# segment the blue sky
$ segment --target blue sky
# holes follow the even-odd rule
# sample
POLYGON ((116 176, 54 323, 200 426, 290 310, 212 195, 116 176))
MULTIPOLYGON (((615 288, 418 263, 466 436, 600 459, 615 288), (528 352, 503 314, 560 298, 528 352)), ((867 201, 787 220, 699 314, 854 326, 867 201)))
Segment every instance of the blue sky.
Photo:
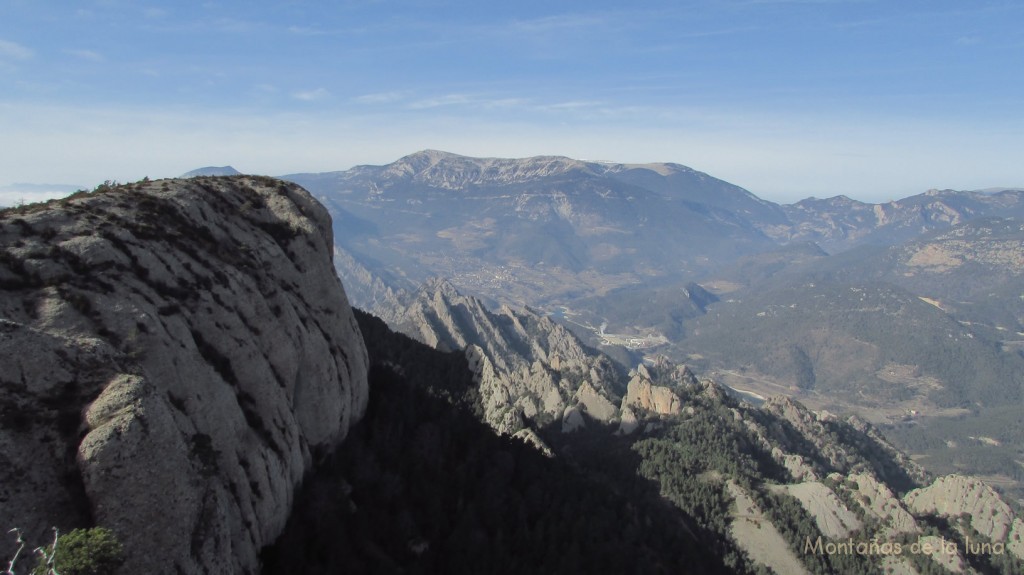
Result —
POLYGON ((420 149, 433 148, 474 156, 522 157, 545 154, 624 162, 672 161, 692 166, 779 202, 844 194, 867 201, 886 201, 936 188, 972 189, 1024 185, 1024 3, 1013 0, 701 0, 666 2, 485 1, 183 2, 0 0, 0 193, 38 193, 22 183, 93 186, 102 181, 174 176, 199 166, 232 164, 241 171, 274 175, 345 169, 358 164, 384 164, 420 149))

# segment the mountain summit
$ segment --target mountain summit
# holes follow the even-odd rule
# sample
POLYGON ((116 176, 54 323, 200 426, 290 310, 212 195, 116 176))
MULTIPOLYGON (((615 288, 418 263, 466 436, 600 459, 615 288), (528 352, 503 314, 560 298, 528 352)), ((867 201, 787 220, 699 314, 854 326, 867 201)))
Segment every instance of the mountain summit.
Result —
POLYGON ((564 297, 568 291, 586 295, 603 294, 609 289, 691 274, 774 245, 761 228, 780 224, 785 219, 779 208, 734 185, 677 164, 622 164, 587 162, 552 155, 521 159, 474 158, 430 150, 415 153, 383 166, 359 166, 346 171, 285 176, 316 194, 334 214, 339 248, 350 255, 356 263, 380 275, 399 268, 410 285, 392 286, 410 290, 429 277, 443 276, 460 288, 491 300, 535 305, 564 297), (512 273, 517 282, 503 280, 512 273))
POLYGON ((425 150, 404 157, 384 167, 381 173, 385 179, 392 177, 407 178, 415 182, 444 189, 459 189, 472 186, 521 183, 548 177, 559 176, 574 172, 585 174, 591 171, 589 164, 568 158, 555 156, 542 156, 519 160, 492 158, 473 158, 435 150, 425 150))
POLYGON ((887 245, 983 216, 1024 216, 1024 193, 1010 190, 992 193, 932 191, 886 204, 869 204, 842 197, 780 205, 767 201, 738 186, 678 163, 636 163, 595 162, 556 156, 517 158, 476 158, 435 150, 422 150, 381 166, 363 165, 343 171, 284 175, 312 192, 332 211, 339 251, 352 264, 341 268, 344 277, 361 276, 372 284, 379 279, 387 285, 373 288, 356 280, 352 286, 357 293, 380 293, 384 289, 412 291, 430 277, 443 276, 458 288, 492 302, 539 306, 563 305, 580 297, 601 296, 617 289, 695 281, 742 259, 793 244, 815 242, 831 253, 868 243, 887 245))
POLYGON ((192 170, 182 175, 181 178, 189 178, 203 176, 228 176, 241 175, 241 173, 231 166, 223 166, 219 167, 215 166, 210 166, 192 170))

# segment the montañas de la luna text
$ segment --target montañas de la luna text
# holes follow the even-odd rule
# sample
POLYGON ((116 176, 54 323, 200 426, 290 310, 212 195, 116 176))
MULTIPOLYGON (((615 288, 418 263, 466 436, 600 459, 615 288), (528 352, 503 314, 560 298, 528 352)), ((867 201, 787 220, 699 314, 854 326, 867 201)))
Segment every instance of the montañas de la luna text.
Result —
MULTIPOLYGON (((962 549, 957 541, 940 538, 921 538, 912 542, 906 542, 881 540, 876 537, 869 540, 857 540, 850 538, 845 541, 835 541, 825 540, 819 535, 815 540, 808 536, 805 540, 802 552, 824 555, 868 555, 879 556, 884 555, 921 554, 932 555, 938 553, 950 555, 957 555, 962 549)), ((1005 544, 1001 542, 973 541, 966 536, 962 550, 968 555, 1001 555, 1005 553, 1005 544)))

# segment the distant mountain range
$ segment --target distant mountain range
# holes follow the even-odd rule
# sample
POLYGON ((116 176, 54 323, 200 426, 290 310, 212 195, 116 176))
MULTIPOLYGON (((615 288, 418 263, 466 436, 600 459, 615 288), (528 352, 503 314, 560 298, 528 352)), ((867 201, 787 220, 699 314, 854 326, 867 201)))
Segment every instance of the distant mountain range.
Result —
MULTIPOLYGON (((335 262, 354 303, 394 323, 426 280, 442 276, 456 290, 476 297, 489 307, 526 305, 550 315, 625 365, 662 354, 688 363, 754 395, 794 394, 815 407, 856 411, 881 424, 936 415, 984 414, 1002 404, 1020 405, 1024 392, 1024 291, 1020 270, 1024 268, 1024 191, 1013 189, 974 191, 935 190, 878 205, 840 196, 781 205, 759 198, 744 189, 679 164, 626 164, 587 162, 557 156, 516 159, 474 158, 424 150, 383 166, 359 166, 345 171, 284 176, 314 193, 334 215, 335 262)), ((1000 475, 1016 477, 1012 456, 1003 453, 1000 475)))
POLYGON ((808 199, 783 207, 792 225, 784 234, 775 234, 776 239, 787 241, 802 240, 814 241, 830 252, 840 251, 864 244, 888 245, 911 239, 923 233, 947 228, 975 218, 992 216, 1024 218, 1024 191, 1017 189, 1006 189, 989 192, 978 192, 943 190, 930 190, 922 194, 883 204, 864 203, 842 196, 822 200, 808 199))
POLYGON ((522 159, 473 158, 436 151, 422 151, 382 166, 358 166, 346 171, 284 175, 317 195, 333 212, 337 246, 352 257, 354 261, 393 288, 410 290, 429 277, 443 276, 460 289, 493 302, 526 303, 543 307, 607 293, 617 288, 669 284, 700 279, 741 259, 789 245, 812 242, 831 254, 862 245, 890 245, 983 216, 1024 217, 1024 191, 975 192, 932 191, 886 204, 869 204, 843 197, 781 205, 766 201, 741 188, 679 164, 623 164, 588 162, 561 157, 538 157, 522 159))
POLYGON ((402 294, 411 292, 430 277, 443 277, 458 289, 492 304, 530 305, 552 313, 568 307, 581 322, 596 328, 604 320, 623 329, 654 329, 676 340, 685 333, 684 321, 703 315, 710 300, 688 301, 693 285, 700 284, 713 298, 741 289, 789 289, 789 272, 841 282, 883 281, 939 303, 939 308, 1000 341, 1012 341, 1023 328, 1024 309, 1018 294, 1021 234, 1015 219, 1024 219, 1024 192, 1010 188, 982 192, 935 190, 884 204, 868 204, 842 196, 778 206, 741 188, 679 164, 624 164, 585 162, 559 156, 520 159, 472 158, 436 151, 422 151, 383 166, 359 166, 345 171, 284 176, 315 193, 334 215, 338 268, 357 304, 387 317, 402 294))
POLYGON ((774 244, 762 228, 785 224, 784 211, 740 188, 676 164, 625 165, 584 162, 560 157, 541 157, 516 160, 467 158, 433 150, 410 155, 386 166, 361 166, 342 172, 284 176, 315 193, 333 212, 338 246, 381 277, 395 276, 399 286, 410 288, 432 276, 444 276, 456 286, 493 301, 538 305, 607 291, 612 288, 694 275, 742 255, 764 250, 774 244))

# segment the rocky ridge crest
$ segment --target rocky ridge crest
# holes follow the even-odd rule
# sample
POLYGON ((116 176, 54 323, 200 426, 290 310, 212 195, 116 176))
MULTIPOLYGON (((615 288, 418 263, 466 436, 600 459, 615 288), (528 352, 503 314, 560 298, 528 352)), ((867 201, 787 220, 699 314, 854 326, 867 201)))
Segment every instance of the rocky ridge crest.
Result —
POLYGON ((974 218, 986 216, 1017 217, 1024 215, 1024 197, 1019 190, 1007 190, 991 193, 945 190, 930 190, 924 193, 889 202, 876 204, 862 202, 843 196, 824 199, 809 198, 796 203, 782 206, 790 222, 789 226, 775 230, 770 235, 776 239, 787 241, 814 241, 830 252, 840 251, 869 241, 893 244, 929 231, 948 229, 974 218))
POLYGON ((527 309, 516 310, 502 305, 497 312, 491 312, 477 299, 459 294, 447 281, 435 279, 424 285, 396 322, 398 330, 435 348, 447 351, 464 350, 480 387, 486 422, 499 432, 511 434, 523 428, 528 420, 539 427, 558 420, 566 420, 568 427, 575 427, 582 413, 606 423, 617 416, 621 393, 616 367, 607 357, 586 351, 578 339, 562 326, 527 309))

